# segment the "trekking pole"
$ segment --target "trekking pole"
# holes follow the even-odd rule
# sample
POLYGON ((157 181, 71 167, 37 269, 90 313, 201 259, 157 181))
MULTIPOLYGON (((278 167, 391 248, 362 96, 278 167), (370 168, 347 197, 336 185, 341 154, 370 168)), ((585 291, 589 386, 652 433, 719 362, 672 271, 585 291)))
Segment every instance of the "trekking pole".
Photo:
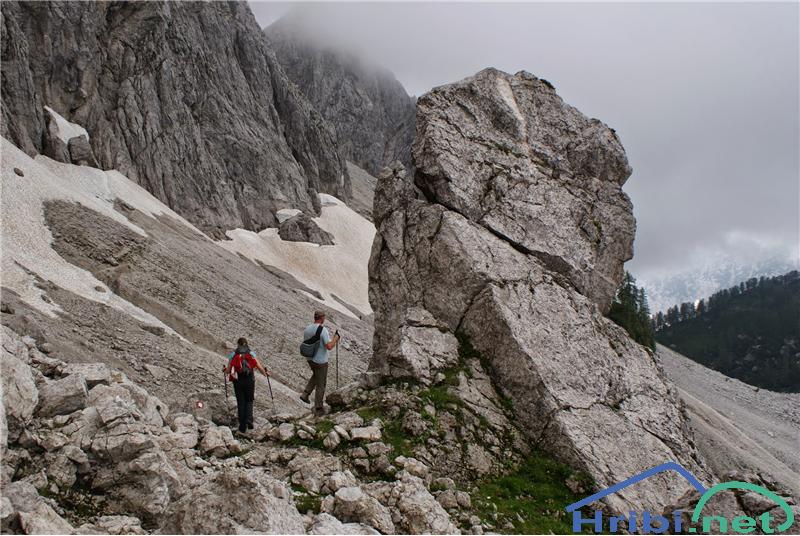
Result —
POLYGON ((337 340, 336 349, 336 365, 335 363, 336 369, 336 388, 338 391, 339 387, 339 345, 337 340))
POLYGON ((225 389, 226 409, 229 411, 230 408, 229 403, 227 379, 227 376, 225 372, 225 369, 223 367, 223 380, 225 389))
POLYGON ((267 378, 268 386, 270 394, 272 407, 272 412, 274 415, 275 411, 275 408, 273 392, 271 387, 270 376, 268 375, 265 377, 267 378))

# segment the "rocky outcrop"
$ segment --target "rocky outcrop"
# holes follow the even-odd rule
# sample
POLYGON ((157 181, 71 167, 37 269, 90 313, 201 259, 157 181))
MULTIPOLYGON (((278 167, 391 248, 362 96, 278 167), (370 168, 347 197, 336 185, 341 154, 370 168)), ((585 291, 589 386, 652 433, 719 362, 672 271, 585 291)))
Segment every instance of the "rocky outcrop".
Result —
POLYGON ((183 3, 3 2, 2 134, 30 155, 43 153, 57 160, 119 170, 206 232, 221 238, 225 230, 237 228, 256 230, 276 225, 275 211, 289 206, 313 212, 317 192, 326 192, 347 201, 350 189, 348 172, 337 148, 336 134, 286 76, 245 2, 181 4, 183 3), (82 140, 65 134, 45 106, 89 131, 82 140))
POLYGON ((206 480, 183 498, 173 504, 165 515, 164 532, 172 534, 240 534, 247 533, 290 534, 305 533, 303 518, 291 501, 291 492, 285 484, 262 474, 241 469, 224 469, 212 478, 206 480))
MULTIPOLYGON (((442 370, 453 366, 454 335, 463 336, 480 353, 500 394, 514 402, 516 420, 530 442, 591 476, 600 489, 671 459, 702 476, 708 476, 696 457, 678 399, 649 353, 603 315, 621 278, 623 262, 630 257, 634 228, 631 203, 620 188, 631 171, 619 140, 611 129, 563 103, 549 84, 525 72, 511 75, 489 68, 468 79, 436 89, 419 99, 414 157, 416 172, 412 179, 398 164, 381 174, 375 198, 374 219, 378 229, 370 262, 370 300, 375 313, 374 355, 369 368, 389 376, 431 383, 442 370)), ((619 512, 634 508, 660 508, 681 494, 686 485, 677 475, 664 473, 625 493, 604 499, 610 509, 619 512)))
POLYGON ((415 109, 414 101, 390 72, 376 65, 371 65, 352 54, 319 43, 304 25, 301 14, 295 10, 265 29, 271 45, 287 74, 323 116, 335 127, 343 156, 375 176, 382 167, 394 160, 400 160, 406 167, 411 165, 411 145, 413 141, 415 109))
POLYGON ((305 213, 300 213, 281 222, 279 226, 278 233, 281 239, 289 241, 314 243, 320 245, 334 245, 333 236, 329 233, 323 230, 305 213))
MULTIPOLYGON (((393 455, 394 447, 374 440, 380 437, 384 422, 377 417, 368 422, 352 411, 317 422, 284 414, 257 420, 257 427, 247 436, 234 441, 230 429, 184 412, 170 413, 166 405, 119 371, 101 363, 66 363, 54 356, 41 355, 34 339, 20 336, 2 325, 3 378, 10 386, 25 385, 29 396, 4 396, 0 429, 0 485, 0 527, 5 532, 30 533, 131 534, 154 533, 324 533, 367 534, 403 532, 426 533, 457 532, 450 515, 430 491, 430 467, 415 458, 393 455), (341 444, 334 455, 321 449, 322 439, 333 432, 341 444), (373 482, 376 475, 391 479, 397 474, 397 482, 373 482)), ((392 390, 392 398, 412 403, 402 392, 392 390)), ((458 506, 450 506, 452 515, 469 515, 458 506)))

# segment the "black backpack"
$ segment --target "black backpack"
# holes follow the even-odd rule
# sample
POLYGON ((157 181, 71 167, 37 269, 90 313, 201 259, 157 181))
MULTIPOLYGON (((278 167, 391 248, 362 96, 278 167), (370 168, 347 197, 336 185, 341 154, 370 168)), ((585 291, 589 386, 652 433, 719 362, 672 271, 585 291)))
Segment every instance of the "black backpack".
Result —
POLYGON ((317 329, 315 335, 310 338, 303 341, 300 345, 300 353, 304 358, 310 359, 314 357, 323 327, 321 323, 317 329))

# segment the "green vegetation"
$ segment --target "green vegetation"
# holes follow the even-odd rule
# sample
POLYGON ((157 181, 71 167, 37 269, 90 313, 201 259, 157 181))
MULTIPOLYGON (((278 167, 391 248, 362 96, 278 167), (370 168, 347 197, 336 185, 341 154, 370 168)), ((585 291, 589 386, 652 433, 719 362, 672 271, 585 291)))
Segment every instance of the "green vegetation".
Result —
POLYGON ((418 394, 424 403, 429 403, 434 406, 437 410, 452 410, 454 405, 457 408, 463 405, 463 401, 456 395, 451 393, 447 384, 443 384, 429 387, 418 394))
POLYGON ((710 298, 669 308, 666 314, 659 312, 654 319, 657 340, 696 361, 720 372, 755 386, 777 391, 800 392, 800 273, 793 271, 782 276, 754 278, 713 294, 710 298))
POLYGON ((318 433, 321 433, 326 435, 332 431, 334 427, 334 422, 329 419, 324 419, 317 421, 316 426, 315 426, 318 433))
POLYGON ((367 423, 371 422, 375 418, 385 419, 385 415, 383 410, 376 406, 370 406, 359 409, 355 412, 367 423))
POLYGON ((568 489, 565 483, 571 476, 581 482, 587 490, 592 489, 593 484, 590 477, 574 472, 568 467, 539 452, 533 452, 518 466, 509 473, 477 482, 471 494, 473 506, 481 519, 490 520, 495 524, 496 530, 502 533, 527 534, 572 534, 571 519, 565 510, 566 506, 582 498, 568 489), (514 528, 506 528, 509 521, 514 528))
POLYGON ((292 488, 294 497, 294 501, 298 511, 304 514, 311 510, 315 514, 319 514, 321 507, 321 499, 319 495, 313 494, 300 485, 294 485, 293 483, 292 488))
POLYGON ((634 277, 627 271, 612 303, 608 317, 617 324, 625 329, 633 340, 651 349, 655 350, 655 338, 645 290, 636 286, 634 277))

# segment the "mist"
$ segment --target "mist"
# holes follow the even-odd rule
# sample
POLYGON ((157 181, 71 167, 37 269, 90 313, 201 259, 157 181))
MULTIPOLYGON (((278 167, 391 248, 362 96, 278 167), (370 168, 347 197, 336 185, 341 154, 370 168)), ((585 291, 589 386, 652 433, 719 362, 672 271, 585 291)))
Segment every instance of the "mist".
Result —
POLYGON ((616 130, 625 147, 634 172, 624 188, 633 201, 638 224, 634 259, 626 266, 641 279, 684 269, 710 254, 743 260, 767 250, 797 259, 800 236, 800 168, 797 149, 800 145, 798 4, 649 4, 559 4, 359 3, 291 4, 250 2, 259 23, 264 27, 290 12, 309 36, 324 45, 349 50, 392 71, 410 94, 419 95, 433 87, 469 76, 489 65, 512 73, 523 69, 551 82, 564 100, 590 116, 597 117, 616 130))

